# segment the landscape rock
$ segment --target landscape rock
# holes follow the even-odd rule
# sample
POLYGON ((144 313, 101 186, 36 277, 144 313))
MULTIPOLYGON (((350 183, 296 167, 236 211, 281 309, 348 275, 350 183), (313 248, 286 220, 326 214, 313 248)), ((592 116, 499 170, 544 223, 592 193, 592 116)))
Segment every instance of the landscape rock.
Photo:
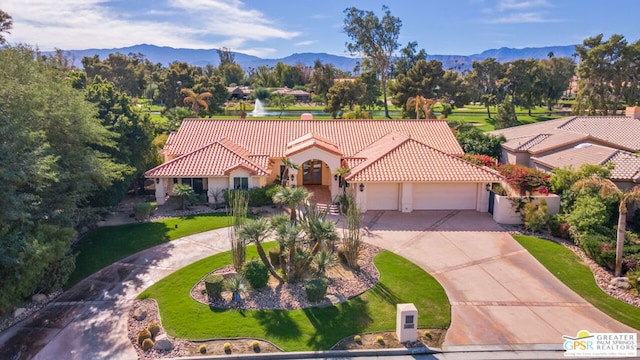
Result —
POLYGON ((613 288, 620 289, 628 290, 632 287, 631 286, 627 277, 616 277, 611 280, 610 284, 613 288))
POLYGON ((168 338, 166 334, 161 334, 157 336, 154 346, 154 350, 155 349, 159 351, 169 351, 173 350, 173 344, 168 338))
POLYGON ((136 320, 141 321, 145 319, 147 315, 147 312, 145 308, 141 307, 137 308, 136 308, 133 313, 133 316, 136 320))
POLYGON ((34 294, 32 297, 32 301, 39 304, 43 304, 47 302, 47 296, 43 294, 34 294))
POLYGON ((20 316, 26 312, 27 310, 26 308, 22 308, 20 307, 15 309, 13 314, 14 318, 16 318, 20 316))

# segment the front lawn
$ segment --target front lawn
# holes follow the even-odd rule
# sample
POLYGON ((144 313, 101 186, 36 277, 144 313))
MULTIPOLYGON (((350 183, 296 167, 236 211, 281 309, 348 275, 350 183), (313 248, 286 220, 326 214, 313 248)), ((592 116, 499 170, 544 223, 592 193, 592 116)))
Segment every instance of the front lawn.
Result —
MULTIPOLYGON (((384 251, 375 258, 374 262, 381 274, 380 282, 372 289, 339 305, 322 308, 311 308, 287 311, 275 310, 235 310, 211 308, 190 298, 190 289, 203 276, 212 270, 231 263, 230 252, 221 253, 194 263, 168 276, 143 292, 138 298, 153 298, 157 300, 165 330, 172 336, 190 340, 238 337, 260 338, 268 340, 288 351, 326 350, 345 337, 362 333, 395 329, 396 303, 414 303, 419 312, 419 328, 448 328, 451 319, 450 304, 444 290, 436 280, 413 263, 393 253, 384 251)), ((255 247, 247 247, 248 259, 257 257, 255 247)), ((274 247, 276 243, 268 243, 266 247, 274 247)))
POLYGON ((169 218, 150 222, 118 226, 110 226, 97 228, 82 238, 74 250, 77 254, 76 259, 76 269, 71 275, 67 284, 68 288, 97 271, 119 260, 142 250, 185 236, 228 226, 230 218, 224 213, 211 214, 197 215, 169 218))
POLYGON ((514 235, 513 237, 553 274, 566 285, 594 306, 615 319, 636 329, 640 329, 640 308, 618 300, 602 291, 595 281, 593 274, 587 265, 582 263, 579 257, 570 250, 559 244, 532 236, 514 235))

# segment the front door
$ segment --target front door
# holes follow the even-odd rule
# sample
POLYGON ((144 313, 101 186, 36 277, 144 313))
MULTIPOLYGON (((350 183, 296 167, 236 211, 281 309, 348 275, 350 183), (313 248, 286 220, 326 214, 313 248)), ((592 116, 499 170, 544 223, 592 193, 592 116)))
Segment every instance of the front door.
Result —
POLYGON ((309 160, 303 164, 303 185, 322 185, 322 162, 318 160, 309 160))

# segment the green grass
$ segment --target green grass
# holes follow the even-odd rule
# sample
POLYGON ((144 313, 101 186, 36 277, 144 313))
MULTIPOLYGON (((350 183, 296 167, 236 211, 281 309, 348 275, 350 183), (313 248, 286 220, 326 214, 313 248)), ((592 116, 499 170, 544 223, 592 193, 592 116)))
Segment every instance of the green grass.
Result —
POLYGON ((559 244, 546 240, 531 236, 515 235, 514 238, 554 275, 566 285, 594 306, 615 319, 636 329, 640 329, 640 308, 626 303, 616 299, 603 292, 596 283, 593 275, 589 267, 580 262, 579 257, 570 250, 559 244))
MULTIPOLYGON (((361 333, 395 329, 396 309, 396 303, 414 303, 419 312, 419 328, 447 328, 451 322, 450 305, 444 290, 436 280, 414 264, 399 256, 385 251, 373 259, 381 274, 380 282, 372 289, 339 305, 321 308, 312 308, 288 311, 270 310, 235 310, 211 308, 192 299, 189 294, 191 287, 204 275, 214 269, 231 263, 230 252, 218 254, 202 260, 173 273, 144 291, 138 298, 154 298, 158 302, 164 328, 171 335, 190 340, 233 337, 254 337, 270 340, 287 351, 326 350, 345 337, 361 333)), ((256 256, 255 247, 248 247, 248 260, 256 256)), ((276 246, 274 242, 266 247, 276 246)))
POLYGON ((71 275, 67 285, 69 287, 97 271, 123 258, 140 251, 178 238, 193 234, 228 226, 230 218, 225 214, 205 214, 164 219, 151 222, 118 226, 101 227, 91 232, 81 239, 75 250, 77 253, 75 270, 71 275))

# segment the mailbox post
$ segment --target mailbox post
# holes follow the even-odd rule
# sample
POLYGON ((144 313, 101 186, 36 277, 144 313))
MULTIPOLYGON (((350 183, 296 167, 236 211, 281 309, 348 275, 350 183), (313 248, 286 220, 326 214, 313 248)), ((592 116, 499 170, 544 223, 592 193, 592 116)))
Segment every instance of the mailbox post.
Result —
POLYGON ((418 340, 417 339, 417 335, 418 313, 417 309, 414 304, 410 303, 406 304, 397 304, 397 309, 396 334, 400 343, 418 340))

